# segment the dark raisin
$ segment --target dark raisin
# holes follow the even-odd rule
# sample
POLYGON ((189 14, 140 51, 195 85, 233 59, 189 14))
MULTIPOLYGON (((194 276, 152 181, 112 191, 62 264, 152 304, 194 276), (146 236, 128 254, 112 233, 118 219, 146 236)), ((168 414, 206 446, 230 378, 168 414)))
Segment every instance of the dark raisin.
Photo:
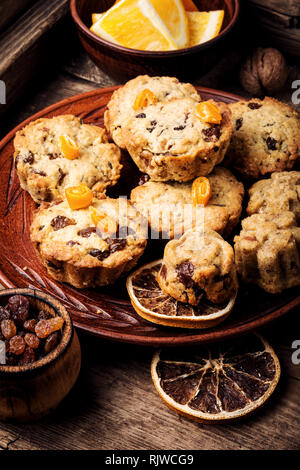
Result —
POLYGON ((214 138, 217 139, 219 139, 221 134, 221 126, 217 124, 216 124, 206 129, 203 129, 202 132, 204 134, 205 138, 204 140, 208 142, 214 140, 214 138))
POLYGON ((51 226, 53 227, 54 231, 60 230, 69 225, 74 225, 75 223, 74 221, 64 216, 60 215, 51 220, 51 226))
POLYGON ((39 231, 44 230, 42 229, 46 226, 43 225, 39 227, 39 231))
POLYGON ((136 118, 146 118, 146 114, 144 113, 140 113, 136 115, 136 118))
POLYGON ((179 131, 184 130, 186 126, 181 125, 177 127, 174 127, 174 130, 179 131))
POLYGON ((40 344, 40 340, 39 339, 36 335, 37 334, 31 333, 26 333, 24 337, 24 339, 26 343, 29 347, 33 349, 37 349, 38 348, 40 344))
POLYGON ((6 320, 2 320, 1 325, 1 332, 4 337, 8 340, 14 336, 16 335, 17 330, 14 321, 8 319, 6 320))
POLYGON ((164 279, 166 279, 167 271, 166 265, 164 264, 163 264, 160 271, 160 276, 164 279))
POLYGON ((80 245, 80 243, 76 241, 71 240, 67 242, 66 245, 69 246, 80 245))
POLYGON ((9 352, 15 355, 20 355, 24 352, 26 345, 25 341, 23 337, 19 335, 16 335, 11 338, 9 342, 9 352))
POLYGON ((220 149, 219 148, 218 146, 214 146, 213 150, 216 152, 220 149))
POLYGON ((59 174, 58 185, 61 185, 66 175, 62 170, 60 167, 58 170, 59 174))
POLYGON ((48 153, 49 160, 53 160, 59 158, 59 155, 56 153, 50 153, 49 155, 48 153))
POLYGON ((109 245, 110 249, 110 252, 113 253, 117 251, 119 251, 125 248, 126 244, 126 239, 108 239, 106 240, 109 245))
POLYGON ((258 103, 256 103, 250 102, 248 105, 249 108, 253 110, 255 109, 259 109, 262 105, 258 103))
POLYGON ((61 338, 61 333, 58 331, 55 332, 49 335, 45 342, 44 349, 45 354, 49 354, 59 343, 61 338))
POLYGON ((5 307, 0 306, 0 323, 2 320, 6 320, 10 319, 10 312, 8 307, 9 306, 5 307))
POLYGON ((97 233, 97 228, 95 227, 90 227, 83 229, 79 231, 78 231, 77 235, 85 238, 89 238, 92 234, 97 233))
POLYGON ((189 288, 193 287, 194 283, 192 277, 194 273, 194 267, 192 263, 188 261, 186 261, 176 266, 177 275, 181 283, 187 288, 189 288))
POLYGON ((34 362, 36 358, 35 357, 35 353, 33 349, 28 346, 27 346, 19 361, 19 365, 24 365, 29 364, 34 362))
POLYGON ((28 152, 30 153, 25 157, 24 155, 23 159, 23 163, 33 164, 34 162, 34 154, 33 156, 32 152, 28 152))
POLYGON ((151 121, 150 125, 151 124, 152 127, 153 125, 155 127, 157 125, 157 121, 156 120, 152 120, 154 121, 151 121))
POLYGON ((11 312, 11 316, 14 321, 17 325, 17 326, 21 326, 23 327, 24 322, 28 319, 29 315, 29 308, 30 304, 28 299, 24 296, 20 295, 15 295, 11 297, 10 297, 8 302, 9 308, 11 312))
POLYGON ((276 148, 277 140, 270 137, 269 136, 266 140, 267 145, 268 149, 273 151, 277 149, 276 148))
POLYGON ((33 172, 34 173, 41 176, 46 177, 47 175, 45 172, 37 169, 34 169, 32 170, 33 172))
POLYGON ((35 328, 37 321, 36 319, 30 319, 25 321, 23 326, 26 331, 34 332, 35 330, 35 328))
POLYGON ((52 317, 51 313, 45 310, 40 310, 42 311, 39 311, 38 315, 38 319, 41 320, 47 319, 45 320, 52 318, 52 317))
POLYGON ((236 131, 238 131, 242 126, 243 122, 243 118, 239 118, 238 120, 237 118, 235 125, 236 131))
POLYGON ((102 251, 97 249, 93 249, 89 251, 89 254, 93 257, 97 258, 100 261, 104 260, 106 258, 110 255, 110 250, 108 250, 102 251))
POLYGON ((150 180, 150 176, 146 174, 144 174, 140 177, 138 185, 140 186, 144 184, 150 180))
POLYGON ((145 129, 150 133, 152 133, 152 132, 154 129, 154 127, 149 128, 151 127, 149 127, 145 129))

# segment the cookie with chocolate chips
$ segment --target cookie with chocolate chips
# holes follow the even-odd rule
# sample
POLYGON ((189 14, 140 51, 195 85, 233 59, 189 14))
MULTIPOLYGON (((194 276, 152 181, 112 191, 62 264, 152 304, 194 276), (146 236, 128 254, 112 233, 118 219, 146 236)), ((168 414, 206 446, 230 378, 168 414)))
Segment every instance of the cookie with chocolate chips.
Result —
POLYGON ((244 177, 252 179, 257 179, 264 175, 286 170, 291 170, 296 162, 300 157, 300 118, 298 112, 289 106, 272 98, 267 97, 263 100, 255 99, 233 103, 229 105, 232 112, 232 119, 233 129, 232 140, 226 157, 226 161, 230 166, 236 168, 244 177))

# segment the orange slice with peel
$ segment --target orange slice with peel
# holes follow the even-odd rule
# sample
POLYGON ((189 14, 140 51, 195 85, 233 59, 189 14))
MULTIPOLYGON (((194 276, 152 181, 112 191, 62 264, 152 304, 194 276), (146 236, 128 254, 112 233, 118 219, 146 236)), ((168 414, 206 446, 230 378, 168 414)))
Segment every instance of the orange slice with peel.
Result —
POLYGON ((156 353, 153 358, 151 366, 151 373, 154 385, 164 403, 172 410, 186 417, 199 422, 216 422, 237 419, 254 411, 263 405, 271 395, 277 386, 280 376, 280 363, 274 351, 267 341, 259 335, 250 334, 240 338, 208 347, 198 345, 183 349, 170 348, 156 353))
POLYGON ((167 326, 187 328, 198 328, 200 329, 212 327, 225 320, 232 310, 235 302, 236 296, 232 297, 229 302, 224 305, 216 305, 204 299, 197 307, 180 302, 163 292, 157 283, 156 278, 162 264, 162 260, 156 260, 138 269, 129 276, 128 276, 126 285, 132 305, 137 313, 145 319, 151 322, 167 326))
POLYGON ((193 181, 192 188, 192 193, 193 205, 195 206, 199 204, 206 206, 207 205, 212 194, 212 191, 209 179, 205 177, 198 177, 193 181))
POLYGON ((155 103, 157 102, 157 99, 155 95, 151 90, 145 89, 140 93, 138 94, 134 102, 133 106, 134 110, 137 110, 155 103))
POLYGON ((66 135, 63 135, 59 137, 59 146, 62 153, 64 157, 68 159, 73 160, 77 158, 79 154, 79 147, 76 141, 70 137, 66 135))
POLYGON ((196 115, 201 121, 205 123, 216 124, 220 124, 222 120, 222 116, 219 109, 217 105, 210 101, 202 101, 197 105, 195 109, 196 115))
POLYGON ((195 46, 211 40, 219 34, 222 27, 224 16, 224 10, 216 10, 214 11, 205 12, 193 11, 188 11, 187 14, 189 34, 189 46, 195 46))
POLYGON ((187 46, 189 41, 188 25, 186 13, 182 4, 181 0, 146 0, 120 0, 101 16, 97 22, 90 28, 93 33, 111 42, 130 48, 142 50, 169 50, 176 49, 187 46))
POLYGON ((82 183, 78 185, 71 187, 66 187, 65 192, 66 198, 71 209, 76 210, 86 208, 92 203, 93 195, 92 191, 84 184, 82 183))

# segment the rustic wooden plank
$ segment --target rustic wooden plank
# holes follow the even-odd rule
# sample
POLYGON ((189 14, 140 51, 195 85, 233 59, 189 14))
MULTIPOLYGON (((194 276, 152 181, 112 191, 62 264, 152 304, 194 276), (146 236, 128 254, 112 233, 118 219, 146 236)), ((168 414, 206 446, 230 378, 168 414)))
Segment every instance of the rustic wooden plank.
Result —
POLYGON ((267 8, 287 15, 294 16, 300 16, 300 4, 298 0, 285 0, 284 2, 281 0, 247 0, 248 3, 251 4, 255 6, 259 6, 267 8))
POLYGON ((8 30, 0 37, 0 79, 6 83, 7 105, 0 107, 0 116, 10 108, 18 97, 24 92, 28 85, 29 81, 38 74, 45 73, 53 68, 53 64, 59 63, 59 57, 68 41, 68 35, 58 49, 57 46, 60 37, 58 33, 59 29, 53 27, 57 25, 59 27, 61 21, 66 15, 68 11, 68 0, 40 0, 8 30))
POLYGON ((1 0, 0 5, 0 30, 2 30, 15 18, 35 1, 36 0, 1 0))

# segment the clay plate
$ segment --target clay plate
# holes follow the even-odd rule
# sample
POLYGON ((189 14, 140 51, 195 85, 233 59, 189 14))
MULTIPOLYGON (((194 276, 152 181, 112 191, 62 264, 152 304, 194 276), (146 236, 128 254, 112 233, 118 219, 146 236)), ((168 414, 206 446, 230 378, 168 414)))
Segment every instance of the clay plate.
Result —
MULTIPOLYGON (((112 93, 117 87, 111 87, 75 96, 48 107, 25 121, 6 136, 0 144, 1 193, 0 198, 0 281, 6 288, 22 287, 37 288, 52 295, 62 302, 70 313, 76 327, 103 338, 143 345, 161 346, 182 345, 203 342, 211 342, 239 335, 262 326, 282 316, 300 304, 300 297, 295 289, 289 290, 280 295, 268 295, 256 288, 241 288, 235 309, 226 321, 218 327, 203 331, 174 329, 156 326, 138 317, 128 299, 124 280, 119 281, 115 286, 98 289, 81 291, 52 280, 38 260, 30 242, 29 231, 32 214, 35 204, 27 193, 21 190, 13 163, 13 139, 16 131, 37 118, 71 113, 80 117, 87 123, 103 126, 103 114, 107 103, 112 93)), ((124 170, 120 181, 117 186, 110 191, 108 195, 115 196, 129 194, 131 188, 137 185, 140 174, 128 156, 124 155, 124 170)), ((220 101, 231 102, 242 99, 235 95, 211 89, 198 88, 204 100, 212 98, 220 101)), ((155 251, 155 258, 161 257, 162 247, 153 241, 150 248, 141 259, 140 264, 150 261, 155 251)))

